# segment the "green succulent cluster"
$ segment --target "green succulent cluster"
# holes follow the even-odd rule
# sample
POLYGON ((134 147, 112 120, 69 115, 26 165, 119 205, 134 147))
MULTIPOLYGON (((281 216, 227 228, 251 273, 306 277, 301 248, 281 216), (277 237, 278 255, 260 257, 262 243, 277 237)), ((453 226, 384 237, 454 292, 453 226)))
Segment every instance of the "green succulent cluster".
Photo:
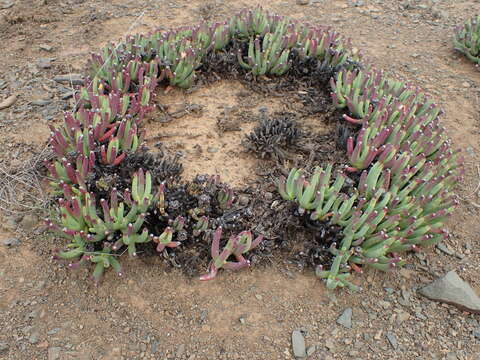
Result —
POLYGON ((92 78, 110 84, 117 82, 116 88, 125 88, 128 81, 141 82, 143 76, 160 81, 167 79, 170 85, 186 88, 191 86, 195 78, 195 71, 201 66, 206 54, 216 51, 232 51, 229 47, 233 41, 248 43, 248 51, 244 55, 240 51, 237 55, 240 65, 256 76, 268 74, 281 75, 288 71, 290 64, 289 52, 295 48, 301 56, 314 58, 333 67, 337 67, 360 59, 360 54, 336 32, 327 27, 316 27, 298 22, 285 17, 273 15, 258 8, 254 10, 245 10, 222 22, 185 27, 168 31, 156 31, 148 35, 129 36, 124 43, 118 45, 112 44, 106 47, 101 54, 94 54, 89 63, 89 72, 92 78), (143 68, 144 72, 138 72, 143 68))
POLYGON ((456 50, 462 53, 469 59, 476 64, 480 64, 480 15, 478 15, 468 20, 462 25, 455 28, 454 33, 453 43, 456 50))
POLYGON ((344 120, 357 125, 360 129, 357 135, 348 139, 347 148, 350 163, 343 169, 346 173, 360 172, 359 183, 355 189, 342 189, 345 182, 345 173, 340 171, 332 180, 330 164, 325 170, 318 167, 308 181, 302 170, 292 169, 288 177, 279 179, 278 189, 283 199, 297 202, 300 213, 309 216, 312 221, 320 220, 343 227, 343 238, 339 244, 332 244, 329 251, 336 257, 330 269, 317 268, 317 276, 326 279, 328 289, 340 286, 355 287, 347 279, 353 269, 360 272, 363 266, 386 270, 405 264, 400 253, 437 243, 448 236, 443 222, 453 211, 457 201, 451 190, 462 175, 461 159, 457 152, 453 151, 444 130, 439 124, 440 108, 427 96, 417 89, 390 78, 381 71, 343 70, 331 82, 333 103, 340 109, 347 109, 350 113, 343 116, 344 120))

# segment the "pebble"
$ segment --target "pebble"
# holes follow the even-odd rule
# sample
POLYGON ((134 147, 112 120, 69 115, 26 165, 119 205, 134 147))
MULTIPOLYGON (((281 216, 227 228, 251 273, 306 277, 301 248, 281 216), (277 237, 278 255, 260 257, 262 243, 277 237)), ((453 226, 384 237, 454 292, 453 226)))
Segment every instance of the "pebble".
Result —
POLYGON ((9 348, 9 344, 5 342, 0 342, 0 353, 8 351, 9 348))
POLYGON ((8 238, 1 241, 1 244, 5 246, 10 247, 16 246, 20 244, 20 240, 12 237, 13 238, 8 238))
POLYGON ((316 346, 314 345, 310 346, 309 346, 306 351, 307 356, 309 356, 313 355, 313 354, 316 350, 316 346))
POLYGON ((176 354, 177 359, 178 358, 181 358, 183 355, 185 351, 185 344, 180 344, 178 347, 176 354))
POLYGON ((15 3, 14 1, 7 1, 9 0, 5 1, 1 3, 0 4, 0 9, 8 9, 12 7, 15 3))
POLYGON ((49 348, 48 349, 48 360, 58 360, 60 357, 61 348, 59 347, 51 347, 49 348))
POLYGON ((472 333, 475 338, 480 339, 480 327, 476 329, 474 329, 472 333))
POLYGON ((391 303, 390 303, 386 301, 381 300, 379 301, 378 302, 378 303, 382 308, 387 309, 391 307, 391 303))
POLYGON ((310 0, 296 0, 296 3, 299 5, 307 5, 309 4, 310 0))
POLYGON ((442 243, 440 243, 436 245, 437 249, 438 249, 444 253, 448 255, 453 256, 455 253, 446 247, 447 246, 442 243))
POLYGON ((49 105, 52 101, 53 100, 47 99, 41 99, 39 100, 35 100, 31 102, 32 105, 41 106, 49 105))
POLYGON ((471 86, 470 83, 466 82, 463 82, 462 85, 464 88, 469 88, 471 86))
POLYGON ((33 230, 33 228, 37 225, 38 221, 38 217, 36 215, 32 214, 26 214, 22 219, 20 223, 21 226, 25 229, 29 231, 33 230))
POLYGON ((32 333, 29 338, 29 342, 32 344, 34 344, 38 343, 39 337, 39 333, 36 331, 32 333))
POLYGON ((49 52, 51 52, 53 49, 53 47, 47 44, 40 44, 39 47, 39 49, 49 52))
POLYGON ((7 108, 13 105, 17 100, 17 96, 15 94, 6 98, 5 100, 1 101, 0 102, 0 110, 7 108))
POLYGON ((302 334, 299 330, 296 330, 292 332, 292 337, 291 335, 292 341, 292 345, 293 353, 296 358, 305 358, 306 356, 306 349, 305 340, 302 334))
POLYGON ((398 345, 396 337, 393 333, 389 332, 386 335, 387 339, 391 345, 395 350, 398 348, 398 345))
POLYGON ((61 97, 62 100, 66 100, 73 97, 75 93, 74 91, 70 91, 63 93, 61 97))
POLYGON ((347 328, 352 328, 352 308, 346 308, 337 320, 337 324, 341 325, 347 328))
POLYGON ((410 318, 410 314, 406 312, 402 311, 397 316, 397 318, 396 323, 399 324, 403 323, 403 322, 408 320, 410 318))
POLYGON ((333 340, 329 338, 325 341, 325 344, 326 348, 332 352, 332 354, 335 350, 336 346, 333 340))
POLYGON ((60 328, 55 328, 53 329, 48 331, 47 334, 49 335, 53 335, 57 333, 62 329, 60 328))
POLYGON ((480 313, 480 298, 470 286, 470 285, 460 278, 455 271, 450 271, 444 276, 436 280, 430 284, 419 290, 420 294, 432 300, 451 304, 461 309, 474 313, 480 313))
POLYGON ((53 80, 59 83, 65 84, 82 85, 84 84, 84 81, 82 75, 74 73, 69 74, 59 75, 58 75, 53 78, 53 80))
POLYGON ((41 69, 50 69, 52 65, 51 63, 53 59, 49 58, 41 58, 37 60, 37 66, 41 69))

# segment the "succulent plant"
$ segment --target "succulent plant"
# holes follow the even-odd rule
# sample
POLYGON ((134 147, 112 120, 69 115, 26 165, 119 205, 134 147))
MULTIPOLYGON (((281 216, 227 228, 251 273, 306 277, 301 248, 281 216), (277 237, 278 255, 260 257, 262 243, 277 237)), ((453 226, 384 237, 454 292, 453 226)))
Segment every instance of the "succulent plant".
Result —
POLYGON ((456 27, 454 31, 454 36, 453 41, 455 50, 456 50, 464 54, 469 59, 475 63, 480 65, 480 15, 477 15, 468 20, 462 25, 456 27))
MULTIPOLYGON (((155 31, 147 35, 128 36, 122 44, 108 44, 100 54, 93 54, 88 64, 89 77, 77 92, 75 110, 65 114, 63 124, 51 128, 50 144, 57 158, 45 163, 50 175, 50 184, 55 194, 62 196, 58 201, 58 219, 45 221, 49 228, 69 240, 66 251, 58 251, 55 256, 72 261, 71 268, 93 262, 96 281, 109 266, 121 275, 119 258, 124 250, 134 257, 148 245, 166 257, 193 243, 204 241, 213 234, 209 272, 200 279, 209 280, 215 277, 220 269, 239 269, 250 265, 245 255, 263 240, 247 230, 231 236, 220 251, 222 231, 237 232, 242 224, 235 224, 243 210, 236 201, 236 192, 216 177, 198 176, 194 181, 181 183, 177 177, 182 170, 177 157, 157 159, 147 155, 142 146, 142 118, 152 109, 155 91, 160 83, 189 89, 210 55, 235 53, 239 65, 258 77, 284 74, 297 64, 289 76, 302 73, 301 63, 318 72, 328 69, 334 106, 347 112, 341 120, 359 129, 345 135, 348 161, 344 169, 334 172, 332 165, 315 168, 312 175, 296 167, 278 181, 278 191, 283 199, 297 204, 296 215, 306 218, 309 224, 318 224, 341 230, 341 239, 329 245, 333 260, 330 268, 317 267, 316 274, 325 280, 328 288, 340 286, 354 287, 349 280, 352 271, 361 272, 364 267, 386 270, 404 265, 401 253, 436 243, 449 236, 443 225, 446 217, 451 214, 457 202, 451 191, 462 175, 461 156, 452 147, 439 120, 442 110, 431 98, 417 88, 394 79, 383 72, 360 66, 361 53, 331 28, 305 24, 258 9, 243 11, 221 22, 155 31), (113 186, 98 186, 103 172, 130 178, 122 179, 120 189, 113 186)), ((285 148, 294 144, 301 135, 293 121, 279 117, 264 120, 245 141, 246 147, 263 155, 272 154, 279 158, 286 158, 285 148)), ((478 17, 456 30, 455 46, 475 62, 479 62, 478 17)))
POLYGON ((285 158, 286 154, 286 148, 290 147, 296 144, 296 143, 302 135, 295 121, 291 120, 288 116, 275 116, 271 118, 263 118, 258 126, 254 128, 253 132, 247 135, 242 144, 249 150, 259 153, 260 157, 264 158, 271 155, 281 158, 285 158))
POLYGON ((220 226, 214 233, 212 241, 211 250, 212 261, 209 266, 209 270, 208 274, 201 276, 200 279, 204 281, 211 280, 216 277, 218 270, 222 268, 226 269, 235 270, 250 266, 250 262, 244 258, 244 254, 253 249, 260 244, 263 239, 261 235, 254 239, 252 233, 249 231, 244 231, 237 235, 232 235, 221 252, 220 251, 220 242, 222 233, 222 229, 220 226), (233 255, 237 261, 233 262, 228 260, 233 255))

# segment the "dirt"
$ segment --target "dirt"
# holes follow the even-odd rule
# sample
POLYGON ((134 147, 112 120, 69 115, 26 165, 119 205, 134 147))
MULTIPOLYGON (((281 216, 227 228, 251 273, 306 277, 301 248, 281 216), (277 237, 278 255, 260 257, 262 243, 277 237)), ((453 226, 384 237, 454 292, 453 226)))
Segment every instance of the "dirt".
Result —
MULTIPOLYGON (((206 20, 219 20, 241 8, 259 4, 255 1, 142 1, 9 1, 0 1, 0 38, 3 48, 0 58, 0 103, 15 93, 18 100, 0 113, 0 168, 17 178, 9 178, 1 172, 2 194, 21 176, 29 182, 9 191, 9 203, 0 202, 2 208, 17 209, 22 213, 2 213, 0 240, 14 237, 21 241, 19 245, 0 246, 0 359, 292 359, 290 332, 301 328, 308 346, 314 346, 311 359, 477 359, 480 352, 479 318, 446 305, 434 303, 418 295, 415 290, 453 268, 478 291, 480 287, 477 265, 480 259, 480 195, 478 187, 480 175, 479 108, 480 76, 476 67, 451 49, 452 28, 480 9, 478 1, 416 0, 314 1, 270 1, 267 9, 305 21, 329 25, 352 39, 354 46, 364 49, 367 60, 430 92, 445 109, 443 122, 455 146, 464 150, 466 175, 458 190, 463 201, 448 224, 453 236, 444 243, 453 255, 434 249, 407 257, 409 265, 402 270, 386 274, 370 270, 354 279, 364 289, 356 294, 328 291, 309 269, 298 269, 299 259, 270 259, 241 272, 221 272, 216 280, 204 284, 162 264, 160 258, 125 259, 124 279, 109 271, 98 288, 89 280, 87 270, 71 271, 63 264, 51 260, 51 250, 64 244, 43 231, 40 219, 47 215, 34 200, 44 194, 33 177, 24 176, 37 165, 27 160, 44 151, 50 124, 58 124, 63 110, 71 109, 72 99, 61 100, 70 89, 53 81, 55 74, 81 73, 89 54, 110 41, 118 41, 126 35, 206 20), (335 322, 345 308, 353 308, 353 326, 350 330, 335 322), (52 58, 50 69, 36 66, 40 58, 52 58), (33 100, 44 100, 43 105, 33 105, 33 100)), ((159 146, 172 155, 181 150, 185 178, 192 178, 197 172, 222 173, 222 180, 241 187, 263 164, 240 146, 241 139, 255 127, 260 110, 299 112, 286 99, 249 91, 241 82, 226 80, 201 86, 190 94, 179 90, 158 94, 159 104, 169 106, 149 114, 147 144, 152 150, 159 146)), ((314 125, 319 115, 301 120, 301 126, 323 132, 314 125)))

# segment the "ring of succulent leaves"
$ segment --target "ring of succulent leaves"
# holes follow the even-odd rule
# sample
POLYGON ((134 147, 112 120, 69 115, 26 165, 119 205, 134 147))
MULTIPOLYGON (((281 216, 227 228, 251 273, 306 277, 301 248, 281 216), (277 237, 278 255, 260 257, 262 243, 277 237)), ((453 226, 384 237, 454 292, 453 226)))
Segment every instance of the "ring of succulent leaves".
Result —
MULTIPOLYGON (((63 128, 53 129, 50 144, 61 160, 55 160, 49 168, 54 188, 66 197, 61 206, 62 221, 74 228, 62 230, 50 220, 49 227, 60 231, 72 241, 71 250, 80 257, 88 241, 114 235, 107 231, 115 224, 125 241, 114 245, 127 245, 131 254, 135 254, 134 243, 146 240, 141 231, 145 211, 152 205, 165 213, 165 202, 162 185, 153 199, 147 189, 147 179, 137 173, 136 194, 125 193, 123 202, 118 202, 116 191, 112 192, 109 206, 104 199, 101 203, 104 220, 92 212, 95 203, 85 187, 85 179, 98 160, 113 165, 118 164, 123 150, 134 151, 142 139, 137 128, 145 113, 151 109, 152 94, 158 83, 166 78, 174 86, 189 87, 193 82, 196 70, 208 52, 223 50, 233 38, 249 42, 250 57, 258 62, 243 62, 254 75, 282 73, 286 71, 280 57, 295 48, 300 56, 309 57, 337 69, 344 67, 331 82, 333 102, 339 108, 349 108, 344 120, 363 126, 358 136, 348 140, 349 171, 362 171, 357 191, 350 194, 340 192, 346 175, 339 173, 331 185, 331 168, 317 170, 309 182, 302 171, 294 169, 287 178, 280 181, 279 190, 283 198, 300 203, 299 211, 344 227, 344 237, 338 248, 332 244, 331 251, 336 256, 331 270, 318 269, 317 274, 326 279, 328 287, 351 286, 347 279, 351 270, 362 271, 358 264, 384 269, 404 263, 396 253, 437 242, 447 235, 440 225, 456 203, 450 191, 461 174, 458 154, 452 150, 438 119, 441 109, 419 90, 396 81, 376 70, 352 70, 352 64, 356 64, 362 55, 330 28, 306 25, 258 9, 244 11, 223 23, 182 28, 170 31, 157 31, 149 35, 129 36, 123 44, 105 46, 102 55, 93 54, 89 64, 91 77, 77 97, 79 106, 73 114, 66 114, 63 128), (78 207, 86 218, 76 218, 78 207), (89 224, 86 230, 72 230, 84 226, 83 221, 89 224)), ((163 246, 171 243, 171 227, 164 230, 158 241, 163 246)), ((208 219, 198 217, 195 231, 202 232, 208 219)), ((220 204, 230 204, 230 198, 223 193, 218 199, 220 204)), ((97 263, 110 264, 97 257, 97 263)), ((104 257, 110 256, 107 244, 104 257)))
POLYGON ((453 40, 455 50, 456 50, 462 53, 470 60, 476 63, 476 64, 480 64, 480 14, 468 20, 462 25, 456 27, 454 31, 454 35, 453 40))

